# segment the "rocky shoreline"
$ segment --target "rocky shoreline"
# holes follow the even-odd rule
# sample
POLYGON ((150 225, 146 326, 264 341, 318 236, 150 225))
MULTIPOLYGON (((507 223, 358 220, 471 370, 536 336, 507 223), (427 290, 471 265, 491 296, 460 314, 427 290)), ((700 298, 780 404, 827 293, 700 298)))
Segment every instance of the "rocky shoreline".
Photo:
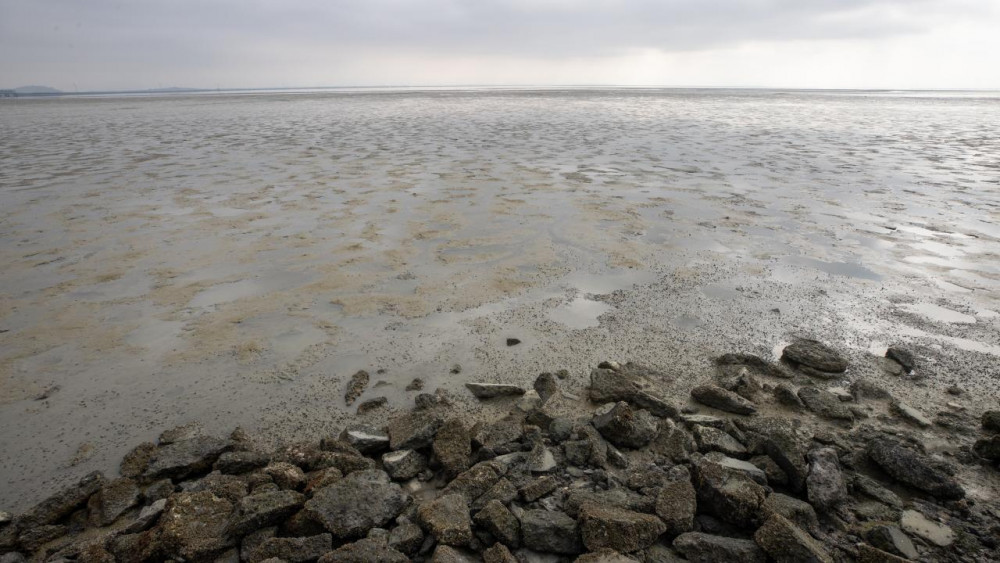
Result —
MULTIPOLYGON (((685 561, 991 561, 1000 559, 1000 501, 995 494, 1000 456, 1000 411, 969 413, 961 404, 961 388, 947 389, 956 401, 932 418, 866 379, 854 379, 848 387, 829 387, 830 380, 843 380, 850 367, 841 353, 815 340, 800 340, 784 348, 781 363, 738 352, 717 357, 715 379, 691 390, 692 402, 677 406, 663 392, 665 374, 633 363, 603 362, 591 372, 589 387, 579 395, 561 387, 566 373, 542 373, 531 390, 508 384, 468 383, 467 388, 478 400, 510 403, 506 417, 472 423, 444 390, 417 395, 414 410, 393 417, 382 427, 351 425, 316 443, 292 443, 268 452, 255 447, 253 437, 238 429, 226 438, 211 437, 195 424, 164 432, 156 443, 140 444, 125 457, 116 480, 95 472, 20 515, 0 514, 0 563, 27 561, 218 561, 222 562, 505 561, 660 562, 685 561), (942 438, 950 444, 943 456, 927 445, 942 438)), ((900 375, 912 371, 920 359, 904 349, 890 348, 885 357, 900 375)), ((352 404, 369 384, 369 374, 360 371, 348 384, 344 400, 352 404)), ((383 407, 376 398, 359 404, 362 413, 383 407)))

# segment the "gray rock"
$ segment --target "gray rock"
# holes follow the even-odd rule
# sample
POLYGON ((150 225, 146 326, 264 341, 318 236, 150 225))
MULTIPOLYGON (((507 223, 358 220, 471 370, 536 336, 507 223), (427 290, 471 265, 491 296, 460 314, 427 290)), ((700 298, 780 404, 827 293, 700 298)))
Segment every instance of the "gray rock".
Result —
POLYGON ((88 502, 89 521, 92 526, 98 527, 107 526, 112 523, 127 510, 138 504, 141 491, 135 481, 129 478, 119 478, 102 487, 100 491, 91 496, 88 502))
POLYGON ((832 393, 812 386, 803 386, 798 391, 798 396, 808 409, 820 416, 831 419, 840 420, 853 421, 854 417, 853 411, 842 403, 838 397, 832 393))
POLYGON ((790 496, 778 493, 771 493, 765 501, 762 507, 766 517, 771 514, 775 513, 787 519, 806 531, 813 532, 819 530, 819 522, 816 512, 810 504, 790 496))
POLYGON ((725 419, 710 415, 692 414, 684 414, 680 416, 680 420, 689 428, 693 428, 697 426, 706 426, 719 429, 724 429, 727 421, 725 419))
POLYGON ((761 455, 750 458, 749 462, 762 471, 766 477, 766 483, 779 486, 787 486, 789 482, 788 476, 778 465, 773 459, 766 455, 761 455))
POLYGON ((631 552, 643 549, 653 544, 666 529, 665 524, 656 516, 588 502, 581 507, 580 516, 580 530, 584 545, 591 551, 607 548, 620 552, 631 552))
POLYGON ((722 453, 728 456, 736 458, 743 458, 748 457, 748 453, 745 447, 737 440, 727 433, 721 430, 709 427, 701 426, 697 426, 694 430, 694 435, 700 452, 704 453, 713 451, 722 453))
POLYGON ((516 444, 524 434, 523 426, 520 420, 514 416, 508 416, 494 422, 479 423, 473 427, 472 434, 473 443, 480 448, 487 448, 498 453, 507 453, 518 448, 516 444))
POLYGON ((849 390, 856 400, 866 399, 884 400, 888 400, 892 399, 892 394, 877 384, 867 380, 859 379, 852 382, 849 390))
POLYGON ((521 387, 509 384, 477 383, 470 382, 465 384, 466 388, 476 397, 480 399, 489 399, 504 396, 519 396, 524 395, 526 391, 521 387))
POLYGON ((814 340, 801 340, 785 347, 782 353, 782 358, 798 366, 805 366, 821 372, 834 373, 841 373, 847 370, 847 362, 840 354, 828 346, 814 340))
POLYGON ((156 501, 149 505, 142 508, 135 520, 129 526, 124 529, 124 533, 129 534, 134 534, 145 530, 152 526, 164 511, 167 504, 167 499, 163 498, 156 501))
POLYGON ((28 559, 22 554, 18 552, 9 552, 0 556, 0 563, 27 563, 28 559))
POLYGON ((764 470, 750 462, 730 457, 718 451, 714 451, 705 455, 703 459, 722 466, 728 469, 742 472, 759 484, 764 485, 768 484, 767 476, 764 470))
POLYGON ((904 505, 903 501, 899 496, 876 481, 866 476, 854 473, 850 475, 850 485, 855 493, 865 495, 891 507, 898 509, 902 509, 904 505))
POLYGON ((411 560, 404 554, 390 547, 385 540, 374 538, 365 538, 342 546, 335 550, 327 553, 318 559, 316 563, 369 563, 373 562, 384 563, 407 563, 411 560))
POLYGON ((656 417, 665 418, 669 418, 676 417, 679 413, 676 407, 666 402, 666 400, 646 390, 639 390, 632 398, 631 403, 639 408, 647 410, 656 417))
POLYGON ((21 528, 33 527, 52 524, 68 515, 85 504, 91 496, 102 488, 107 482, 102 472, 92 472, 81 479, 75 484, 49 497, 20 516, 17 521, 21 528))
POLYGON ((919 555, 914 545, 908 536, 896 526, 886 525, 877 525, 867 530, 865 534, 865 539, 873 546, 886 552, 910 559, 916 560, 919 555))
POLYGON ((370 378, 369 374, 364 370, 359 370, 350 378, 345 394, 345 403, 349 406, 353 404, 358 397, 360 397, 368 385, 370 378))
POLYGON ((777 401, 782 404, 797 409, 801 408, 804 406, 801 400, 798 396, 794 387, 788 383, 781 383, 775 387, 773 393, 777 401))
POLYGON ((457 493, 462 495, 469 505, 492 488, 500 479, 502 472, 498 470, 495 462, 481 462, 458 476, 447 485, 442 491, 442 495, 457 493))
POLYGON ((670 482, 664 485, 658 493, 655 507, 656 513, 663 522, 665 526, 664 532, 669 538, 692 530, 694 525, 694 519, 697 507, 696 492, 689 479, 670 482))
POLYGON ((308 465, 308 469, 313 471, 330 468, 335 468, 345 475, 357 471, 375 469, 377 465, 375 461, 357 454, 326 451, 318 453, 311 463, 308 465))
POLYGON ((657 434, 657 420, 645 410, 633 410, 626 401, 615 404, 609 403, 596 411, 592 423, 605 439, 617 446, 636 449, 647 445, 657 434))
POLYGON ((545 553, 555 553, 572 555, 582 553, 584 549, 576 521, 563 512, 542 510, 526 510, 521 517, 521 524, 523 544, 526 548, 545 553))
POLYGON ((416 451, 411 449, 404 449, 390 452, 383 454, 382 459, 383 466, 388 475, 394 480, 401 481, 405 481, 411 479, 427 468, 427 460, 423 455, 416 451))
POLYGON ((497 540, 510 547, 516 549, 520 546, 520 522, 499 500, 492 500, 480 511, 475 515, 474 519, 476 524, 492 534, 497 540))
POLYGON ((168 499, 166 507, 156 527, 142 534, 153 534, 165 556, 190 560, 198 560, 221 552, 236 545, 233 537, 225 533, 234 507, 228 500, 218 498, 208 491, 190 493, 177 493, 168 499))
POLYGON ((981 418, 981 424, 984 431, 995 433, 1000 433, 1000 410, 991 410, 984 412, 981 418))
POLYGON ((858 563, 906 563, 911 560, 905 559, 876 548, 866 544, 858 544, 858 563))
POLYGON ((790 378, 793 376, 780 366, 765 360, 758 356, 746 353, 728 353, 716 358, 716 364, 721 367, 730 366, 744 367, 759 375, 781 378, 790 378))
POLYGON ((697 445, 693 437, 687 430, 674 424, 672 420, 664 419, 660 421, 658 434, 654 440, 649 446, 649 450, 656 454, 665 456, 675 463, 685 463, 690 459, 690 455, 697 451, 697 445))
POLYGON ((600 405, 608 402, 631 401, 642 388, 640 379, 633 375, 608 369, 597 368, 591 371, 591 383, 589 392, 590 400, 600 405))
POLYGON ((557 463, 553 454, 541 441, 535 444, 525 460, 527 469, 534 473, 544 473, 549 472, 557 468, 557 463))
POLYGON ((261 528, 277 525, 298 511, 304 502, 304 497, 299 493, 287 490, 262 493, 248 496, 241 499, 236 506, 236 510, 229 527, 230 532, 239 536, 261 528))
POLYGON ((370 528, 383 526, 398 515, 410 501, 409 496, 397 485, 391 482, 387 474, 377 470, 368 470, 351 473, 341 480, 315 492, 313 498, 305 503, 305 509, 308 515, 321 523, 337 538, 352 538, 364 536, 370 528))
POLYGON ((558 486, 558 481, 553 477, 549 476, 545 476, 534 480, 521 488, 520 493, 521 497, 527 502, 533 502, 555 490, 558 486))
POLYGON ((931 427, 932 421, 917 409, 903 402, 896 401, 892 403, 891 407, 894 412, 906 421, 923 428, 931 427))
POLYGON ((615 488, 613 489, 592 491, 584 489, 573 490, 567 496, 564 505, 564 510, 570 517, 577 517, 583 505, 588 504, 596 504, 604 506, 612 506, 632 511, 654 514, 656 498, 640 494, 624 488, 615 488))
POLYGON ((123 477, 137 478, 147 470, 150 460, 158 448, 151 442, 146 442, 137 446, 127 453, 123 459, 120 466, 120 472, 123 477))
POLYGON ((421 504, 418 510, 418 519, 423 528, 433 535, 439 543, 455 546, 461 546, 468 545, 472 538, 472 533, 468 507, 464 497, 459 494, 449 494, 421 504))
MULTIPOLYGON (((306 477, 303 471, 299 467, 287 462, 274 462, 264 468, 264 474, 270 477, 275 484, 281 489, 286 490, 296 490, 306 483, 306 477)), ((340 471, 332 468, 328 468, 320 471, 324 478, 328 477, 332 471, 336 473, 338 479, 342 475, 340 471)))
POLYGON ((266 466, 270 460, 270 456, 264 453, 247 451, 223 452, 215 463, 215 469, 225 474, 241 474, 266 466))
POLYGON ((158 445, 162 447, 171 444, 203 436, 204 429, 199 422, 191 422, 162 432, 158 438, 158 445))
POLYGON ((209 471, 221 454, 231 449, 232 445, 231 441, 207 436, 199 436, 160 447, 153 455, 144 476, 149 480, 163 478, 182 479, 191 475, 209 471))
POLYGON ((409 413, 394 419, 388 425, 388 432, 390 439, 390 446, 391 450, 412 449, 418 449, 430 446, 437 431, 443 422, 440 417, 433 414, 421 411, 409 413))
POLYGON ((899 364, 907 373, 912 372, 916 366, 916 361, 914 355, 909 351, 897 346, 890 346, 885 353, 885 357, 893 360, 899 364))
POLYGON ((690 532, 679 535, 673 542, 673 548, 684 556, 687 561, 694 563, 738 562, 743 563, 766 563, 766 554, 752 541, 732 538, 696 532, 690 532))
POLYGON ((748 449, 755 453, 761 451, 769 456, 787 476, 789 488, 794 492, 803 492, 805 488, 805 479, 808 472, 808 467, 805 455, 806 451, 802 442, 796 434, 795 427, 788 419, 775 417, 763 417, 755 419, 747 419, 739 421, 747 439, 748 449))
POLYGON ((809 471, 806 481, 808 499, 811 504, 821 511, 830 511, 847 498, 847 488, 841 470, 836 450, 826 447, 811 451, 808 456, 810 462, 809 471))
POLYGON ((973 446, 973 450, 976 454, 984 459, 994 462, 1000 461, 1000 435, 993 435, 976 441, 973 446))
POLYGON ((905 531, 919 537, 925 541, 940 547, 947 547, 953 544, 955 540, 955 532, 948 526, 931 521, 919 512, 912 510, 907 510, 902 513, 900 520, 900 527, 905 531))
POLYGON ((796 563, 803 562, 830 563, 834 561, 821 544, 815 540, 807 533, 787 519, 780 515, 772 513, 754 535, 755 542, 772 558, 779 563, 796 563))
MULTIPOLYGON (((480 511, 492 500, 497 500, 506 506, 517 497, 518 491, 508 479, 504 478, 500 478, 485 492, 473 501, 471 507, 473 511, 480 511)), ((544 477, 538 480, 552 479, 550 477, 544 477)))
POLYGON ((439 428, 433 442, 433 451, 438 463, 442 466, 446 478, 450 480, 469 467, 469 458, 472 452, 470 432, 461 418, 456 417, 448 420, 439 428))
POLYGON ((266 539, 258 546, 250 552, 247 563, 260 563, 271 558, 276 558, 289 563, 304 563, 315 560, 332 550, 332 536, 328 534, 319 534, 308 537, 274 537, 266 539))
POLYGON ((693 474, 699 509, 724 521, 743 528, 754 528, 760 521, 760 509, 767 494, 766 490, 741 471, 728 469, 704 459, 694 461, 693 474))
POLYGON ((547 372, 539 375, 536 379, 533 386, 534 389, 538 394, 543 404, 558 392, 558 384, 554 375, 547 372))
POLYGON ((362 453, 367 455, 376 454, 389 449, 390 441, 388 434, 376 428, 366 425, 356 425, 348 426, 341 434, 340 438, 362 453))
POLYGON ((869 457, 894 479, 944 500, 957 500, 965 497, 965 491, 952 477, 937 467, 931 464, 926 457, 897 443, 881 438, 870 441, 867 451, 869 457))
POLYGON ((691 391, 691 396, 700 403, 724 411, 744 415, 755 413, 757 409, 755 405, 743 397, 731 391, 715 385, 703 385, 695 387, 691 391))
POLYGON ((424 536, 421 528, 417 525, 409 521, 405 521, 389 531, 388 543, 390 547, 403 553, 412 556, 419 550, 424 541, 424 536))

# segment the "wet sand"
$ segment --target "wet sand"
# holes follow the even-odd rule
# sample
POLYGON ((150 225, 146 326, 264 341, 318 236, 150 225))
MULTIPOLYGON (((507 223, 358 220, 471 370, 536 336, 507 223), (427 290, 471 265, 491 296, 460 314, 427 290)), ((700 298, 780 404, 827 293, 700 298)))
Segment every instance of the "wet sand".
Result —
POLYGON ((6 134, 0 141, 0 451, 0 508, 16 512, 93 469, 113 473, 126 450, 168 428, 196 420, 219 435, 241 424, 275 440, 331 434, 353 415, 342 399, 349 375, 364 367, 374 378, 361 400, 386 395, 390 407, 364 416, 375 423, 413 402, 405 387, 415 376, 455 393, 475 415, 490 416, 461 386, 467 380, 529 384, 540 371, 569 370, 568 390, 583 389, 590 368, 605 359, 639 360, 675 375, 677 399, 711 375, 710 357, 735 350, 770 356, 797 335, 817 337, 849 354, 852 378, 869 377, 930 414, 951 399, 943 390, 955 383, 971 392, 962 401, 974 413, 997 403, 1000 347, 1000 100, 992 98, 835 95, 814 93, 609 91, 290 94, 24 100, 0 104, 6 134), (881 365, 886 345, 904 343, 923 359, 915 378, 892 376, 881 365))

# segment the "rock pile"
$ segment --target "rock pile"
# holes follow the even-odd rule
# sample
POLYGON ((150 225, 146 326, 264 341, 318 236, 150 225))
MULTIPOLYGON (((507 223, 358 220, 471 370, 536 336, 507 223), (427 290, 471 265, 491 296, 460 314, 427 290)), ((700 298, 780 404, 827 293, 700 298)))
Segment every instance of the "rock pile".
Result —
MULTIPOLYGON (((513 386, 469 385, 480 400, 517 402, 508 417, 472 424, 433 395, 422 395, 415 410, 389 420, 383 429, 354 425, 318 443, 292 443, 272 452, 253 451, 242 431, 222 440, 179 429, 134 449, 122 462, 121 477, 111 480, 96 472, 17 517, 0 512, 0 561, 224 561, 228 562, 563 561, 599 562, 756 561, 983 561, 1000 559, 1000 503, 971 503, 952 463, 927 453, 906 427, 879 427, 869 422, 862 401, 891 401, 889 395, 836 393, 815 384, 794 386, 802 377, 827 379, 847 369, 847 362, 828 346, 810 340, 785 351, 791 368, 745 354, 728 354, 717 361, 718 377, 690 391, 694 402, 714 409, 709 415, 680 410, 665 399, 655 370, 605 361, 591 373, 589 415, 584 400, 562 391, 553 375, 541 375, 530 392, 513 386), (567 417, 551 404, 557 399, 578 403, 567 417)), ((995 472, 1000 413, 989 412, 981 419, 986 435, 967 448, 961 462, 995 472)), ((351 388, 363 387, 361 375, 351 388)))

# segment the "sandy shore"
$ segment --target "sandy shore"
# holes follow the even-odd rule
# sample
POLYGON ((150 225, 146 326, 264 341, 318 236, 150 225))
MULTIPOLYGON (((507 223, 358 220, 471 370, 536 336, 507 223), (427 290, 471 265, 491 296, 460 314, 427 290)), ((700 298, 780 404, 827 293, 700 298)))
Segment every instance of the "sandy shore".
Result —
POLYGON ((193 421, 223 431, 242 425, 268 440, 320 438, 356 417, 342 399, 347 380, 357 369, 368 369, 374 381, 360 400, 386 396, 389 405, 360 418, 375 423, 413 403, 406 386, 415 376, 454 393, 473 416, 492 416, 461 388, 468 379, 526 384, 541 372, 568 369, 567 391, 581 392, 591 368, 604 359, 628 359, 654 366, 676 378, 671 397, 685 400, 690 389, 711 376, 711 357, 736 350, 770 357, 797 336, 817 337, 846 353, 853 363, 849 378, 867 377, 929 413, 945 408, 951 384, 968 390, 962 406, 974 413, 995 405, 998 391, 1000 200, 997 190, 1000 112, 994 102, 981 100, 869 99, 808 95, 641 93, 610 91, 537 94, 284 95, 21 101, 0 106, 11 134, 0 140, 0 288, 0 509, 18 511, 94 469, 113 474, 124 452, 170 427, 193 421), (924 358, 915 377, 892 376, 882 365, 885 347, 902 342, 924 358))

